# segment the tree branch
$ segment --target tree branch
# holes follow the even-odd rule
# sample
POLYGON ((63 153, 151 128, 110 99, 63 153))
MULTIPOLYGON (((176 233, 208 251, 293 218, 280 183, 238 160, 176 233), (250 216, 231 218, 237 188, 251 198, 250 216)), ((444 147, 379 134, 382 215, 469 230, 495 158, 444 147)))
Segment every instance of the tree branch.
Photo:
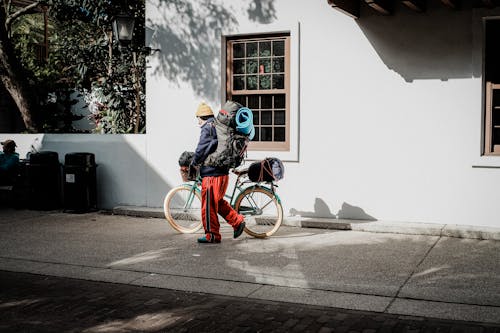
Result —
POLYGON ((3 0, 3 3, 5 14, 6 19, 9 15, 11 3, 11 0, 3 0))
MULTIPOLYGON (((10 32, 10 28, 14 20, 23 15, 27 14, 28 11, 37 7, 43 1, 37 1, 27 6, 20 9, 12 14, 7 16, 5 24, 8 32, 9 30, 10 32)), ((10 2, 10 0, 9 0, 9 4, 10 2)))

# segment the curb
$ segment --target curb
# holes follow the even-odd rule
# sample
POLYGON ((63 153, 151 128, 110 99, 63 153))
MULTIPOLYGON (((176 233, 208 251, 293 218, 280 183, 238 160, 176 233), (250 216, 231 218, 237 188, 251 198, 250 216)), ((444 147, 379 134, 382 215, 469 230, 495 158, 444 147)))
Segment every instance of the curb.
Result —
MULTIPOLYGON (((456 225, 448 224, 426 223, 383 221, 341 219, 323 218, 317 218, 294 216, 284 218, 283 225, 296 227, 338 230, 348 230, 378 233, 389 233, 432 236, 500 241, 500 228, 484 226, 456 225)), ((122 215, 146 218, 165 218, 164 213, 162 208, 157 208, 134 206, 118 206, 112 209, 112 213, 116 215, 122 215)))

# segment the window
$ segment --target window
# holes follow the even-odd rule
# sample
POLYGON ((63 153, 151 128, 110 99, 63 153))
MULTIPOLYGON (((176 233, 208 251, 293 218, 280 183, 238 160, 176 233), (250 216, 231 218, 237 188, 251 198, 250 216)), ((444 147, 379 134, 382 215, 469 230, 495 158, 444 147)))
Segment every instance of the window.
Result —
POLYGON ((485 96, 485 107, 484 150, 484 155, 500 155, 500 60, 500 45, 498 42, 498 37, 500 34, 500 20, 492 20, 485 20, 485 46, 484 50, 485 54, 484 58, 485 96))
POLYGON ((256 134, 249 146, 249 150, 277 150, 288 151, 290 147, 290 98, 289 94, 290 42, 289 34, 262 35, 230 39, 226 41, 227 64, 226 69, 226 92, 227 98, 236 101, 249 108, 253 111, 256 134))

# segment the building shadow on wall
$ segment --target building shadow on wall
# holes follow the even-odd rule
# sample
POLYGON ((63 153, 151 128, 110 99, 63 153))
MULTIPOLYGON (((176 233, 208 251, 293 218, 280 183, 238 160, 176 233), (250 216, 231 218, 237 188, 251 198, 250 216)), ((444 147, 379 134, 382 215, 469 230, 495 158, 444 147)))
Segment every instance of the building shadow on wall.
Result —
MULTIPOLYGON (((99 209, 112 209, 117 206, 125 205, 151 207, 161 207, 164 197, 172 187, 181 183, 181 178, 168 180, 156 171, 146 158, 147 154, 145 147, 145 136, 102 135, 70 134, 66 135, 50 134, 38 134, 34 135, 18 135, 14 137, 21 158, 26 158, 29 151, 54 151, 58 153, 59 161, 64 165, 65 155, 69 153, 82 152, 95 154, 97 189, 97 205, 99 209)), ((178 169, 177 157, 172 155, 164 169, 178 169)), ((60 180, 64 182, 64 176, 60 180)))
MULTIPOLYGON (((162 50, 155 54, 158 61, 152 68, 152 76, 166 77, 170 82, 177 84, 184 82, 189 83, 195 93, 212 101, 218 101, 221 83, 221 39, 222 33, 235 32, 238 25, 237 19, 233 12, 236 8, 223 7, 218 0, 209 0, 200 2, 195 5, 191 2, 186 0, 157 0, 153 5, 155 12, 155 19, 148 19, 147 26, 154 31, 150 46, 162 50)), ((251 0, 247 11, 250 20, 261 23, 270 23, 277 18, 273 0, 251 0)))
POLYGON ((348 204, 348 203, 344 202, 341 208, 337 214, 337 218, 340 219, 350 219, 359 220, 376 221, 377 219, 372 216, 367 214, 362 208, 348 204))
POLYGON ((393 70, 402 76, 405 81, 410 82, 414 80, 431 79, 438 79, 442 80, 477 77, 481 75, 481 62, 473 63, 472 52, 477 52, 473 47, 472 10, 466 1, 460 10, 451 10, 443 5, 438 1, 429 1, 426 13, 416 13, 399 2, 395 4, 394 14, 390 16, 382 16, 367 6, 361 6, 361 16, 356 22, 381 59, 389 69, 393 70))
POLYGON ((332 218, 336 218, 336 215, 332 213, 329 207, 324 200, 320 198, 316 198, 315 200, 314 207, 314 211, 300 211, 294 208, 290 208, 290 214, 296 216, 294 215, 299 215, 302 217, 309 217, 332 218))
POLYGON ((314 205, 314 211, 300 211, 294 208, 290 208, 290 215, 294 216, 298 216, 310 218, 318 218, 341 219, 348 219, 361 220, 376 221, 377 219, 370 215, 365 212, 362 208, 355 206, 349 204, 345 202, 343 203, 341 208, 337 214, 333 214, 330 209, 328 205, 324 200, 320 198, 316 198, 314 205))

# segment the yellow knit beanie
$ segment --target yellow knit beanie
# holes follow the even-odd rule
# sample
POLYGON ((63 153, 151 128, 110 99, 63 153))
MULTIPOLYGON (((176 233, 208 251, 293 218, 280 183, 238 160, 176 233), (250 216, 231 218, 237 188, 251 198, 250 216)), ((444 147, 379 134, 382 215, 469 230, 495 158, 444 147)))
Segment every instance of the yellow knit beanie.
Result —
POLYGON ((205 103, 201 103, 198 107, 197 111, 196 112, 196 117, 209 116, 213 116, 213 112, 211 108, 206 104, 205 103))

